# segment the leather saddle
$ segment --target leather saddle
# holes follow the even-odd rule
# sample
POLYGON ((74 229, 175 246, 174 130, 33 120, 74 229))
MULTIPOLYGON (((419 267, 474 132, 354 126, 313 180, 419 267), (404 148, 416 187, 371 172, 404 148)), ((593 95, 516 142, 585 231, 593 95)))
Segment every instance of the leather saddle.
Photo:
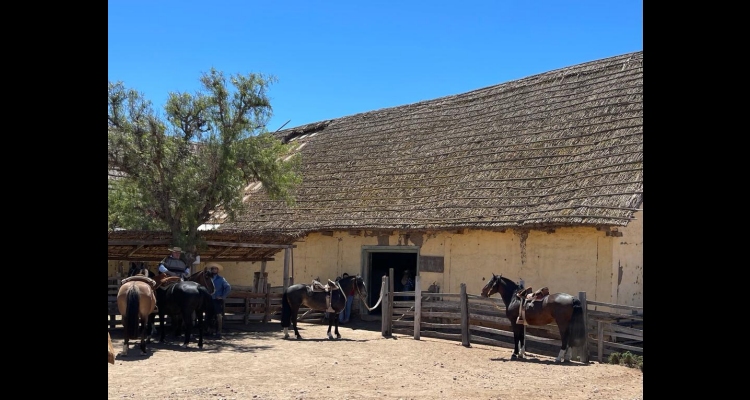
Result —
POLYGON ((324 285, 320 282, 317 280, 313 279, 311 287, 314 293, 315 292, 330 292, 334 290, 337 290, 339 287, 337 283, 328 279, 328 284, 324 285))
POLYGON ((134 276, 128 277, 121 280, 122 284, 133 281, 138 281, 143 282, 148 284, 153 288, 151 289, 155 289, 157 282, 153 279, 140 275, 136 275, 134 276))
POLYGON ((547 287, 543 287, 536 292, 532 292, 533 288, 530 287, 518 292, 517 292, 516 296, 520 299, 530 301, 528 300, 538 301, 549 295, 549 291, 547 287))
POLYGON ((182 281, 179 276, 171 276, 163 273, 156 276, 154 280, 156 284, 153 289, 161 288, 159 289, 166 289, 174 283, 182 281))

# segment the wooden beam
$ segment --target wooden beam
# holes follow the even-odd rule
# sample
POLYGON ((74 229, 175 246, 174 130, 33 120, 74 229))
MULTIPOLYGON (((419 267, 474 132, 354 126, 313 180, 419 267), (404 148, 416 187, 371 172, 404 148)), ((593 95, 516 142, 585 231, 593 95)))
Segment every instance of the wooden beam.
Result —
POLYGON ((133 249, 133 250, 128 253, 128 256, 132 256, 135 252, 141 249, 144 245, 138 245, 138 246, 133 249))
POLYGON ((205 243, 212 246, 227 246, 234 247, 249 248, 253 247, 258 248, 277 248, 279 249, 294 248, 297 246, 293 244, 288 245, 266 244, 237 243, 233 242, 208 241, 207 241, 205 243))
MULTIPOLYGON (((215 258, 207 256, 201 255, 201 261, 203 262, 207 261, 216 262, 247 262, 270 261, 275 261, 275 258, 264 258, 260 257, 256 258, 215 258)), ((108 255, 108 261, 115 261, 119 260, 128 261, 160 261, 165 257, 161 256, 140 256, 136 255, 130 256, 108 255)))
POLYGON ((223 255, 229 251, 230 250, 234 248, 235 247, 229 247, 229 246, 225 248, 218 253, 217 253, 215 257, 218 257, 223 255))
POLYGON ((171 240, 108 240, 108 245, 112 246, 114 245, 129 246, 148 245, 152 245, 169 244, 171 240))

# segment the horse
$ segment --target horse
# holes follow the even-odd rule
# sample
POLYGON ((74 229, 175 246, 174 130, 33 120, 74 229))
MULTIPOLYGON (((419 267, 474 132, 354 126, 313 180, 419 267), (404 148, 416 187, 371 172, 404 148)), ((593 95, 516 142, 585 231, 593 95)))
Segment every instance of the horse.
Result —
POLYGON ((181 326, 185 331, 185 338, 181 347, 187 348, 194 323, 193 315, 197 316, 198 334, 198 347, 203 349, 204 319, 204 313, 208 321, 213 317, 213 305, 211 293, 204 285, 194 281, 181 281, 179 277, 173 277, 166 274, 161 274, 154 277, 157 283, 156 296, 160 326, 160 334, 159 343, 163 342, 165 337, 164 317, 165 313, 171 317, 175 330, 175 336, 179 335, 181 326))
POLYGON ((129 271, 127 275, 128 277, 133 276, 139 275, 143 275, 153 279, 157 275, 149 269, 148 270, 147 264, 143 262, 131 262, 129 271))
MULTIPOLYGON (((564 355, 564 362, 570 362, 571 346, 577 347, 584 344, 586 332, 583 317, 583 309, 579 299, 569 294, 563 293, 555 293, 546 296, 541 300, 533 301, 533 306, 525 310, 525 320, 528 325, 545 325, 553 322, 557 324, 561 338, 561 348, 555 362, 559 362, 564 355)), ((488 297, 495 293, 499 293, 506 307, 506 316, 510 321, 514 336, 514 351, 510 360, 524 359, 525 346, 524 327, 523 323, 516 323, 520 312, 521 301, 517 295, 522 289, 514 281, 494 274, 481 291, 481 297, 488 297)))
POLYGON ((156 304, 156 298, 154 291, 155 281, 145 276, 140 275, 136 275, 123 279, 116 298, 118 309, 121 315, 125 334, 122 355, 123 357, 127 356, 130 339, 136 339, 140 336, 140 348, 142 356, 148 353, 146 351, 147 334, 151 326, 153 326, 155 315, 153 314, 156 304))
POLYGON ((338 328, 339 314, 345 307, 348 292, 355 291, 355 295, 360 298, 369 311, 378 307, 382 299, 382 294, 376 305, 371 308, 366 304, 367 290, 363 278, 358 275, 343 278, 338 281, 338 287, 330 289, 330 292, 320 291, 314 291, 313 287, 302 283, 291 285, 282 292, 282 309, 281 324, 284 329, 284 338, 289 339, 288 327, 292 324, 297 340, 302 339, 297 327, 297 319, 299 308, 303 305, 315 311, 327 311, 327 303, 326 296, 330 295, 330 306, 334 311, 335 315, 329 316, 328 339, 333 339, 331 328, 335 323, 335 332, 337 340, 341 338, 338 328))

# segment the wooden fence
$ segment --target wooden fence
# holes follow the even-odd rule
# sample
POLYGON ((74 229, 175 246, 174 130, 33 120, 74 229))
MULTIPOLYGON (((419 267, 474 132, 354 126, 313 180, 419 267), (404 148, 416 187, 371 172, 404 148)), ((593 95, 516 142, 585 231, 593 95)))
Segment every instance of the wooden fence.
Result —
MULTIPOLYGON (((422 335, 426 336, 458 341, 468 347, 472 342, 508 348, 514 348, 510 321, 505 316, 505 306, 500 298, 487 298, 466 293, 466 284, 461 284, 459 293, 437 293, 421 292, 418 275, 416 279, 416 290, 408 292, 394 292, 392 280, 385 276, 382 283, 383 298, 382 335, 387 337, 395 333, 411 335, 418 341, 422 335)), ((606 356, 614 351, 628 350, 643 355, 642 308, 591 301, 587 301, 585 292, 578 293, 583 306, 587 333, 586 353, 573 347, 573 355, 586 363, 593 352, 601 363, 606 356), (630 340, 626 344, 621 340, 630 340)), ((561 344, 558 327, 554 324, 540 326, 526 326, 526 349, 541 354, 557 357, 561 344)), ((391 269, 390 277, 394 277, 391 269)))
MULTIPOLYGON (((235 323, 248 324, 252 322, 259 322, 268 323, 274 318, 279 318, 281 310, 282 287, 273 287, 267 284, 264 292, 257 292, 257 287, 234 285, 225 302, 225 312, 224 325, 235 323)), ((116 297, 122 278, 108 277, 108 329, 114 329, 118 326, 122 326, 122 322, 116 302, 116 297)), ((324 313, 320 312, 315 312, 305 307, 301 307, 298 314, 298 321, 322 321, 324 313)), ((165 315, 165 324, 171 325, 169 317, 165 315)), ((158 316, 155 323, 159 324, 158 316)))

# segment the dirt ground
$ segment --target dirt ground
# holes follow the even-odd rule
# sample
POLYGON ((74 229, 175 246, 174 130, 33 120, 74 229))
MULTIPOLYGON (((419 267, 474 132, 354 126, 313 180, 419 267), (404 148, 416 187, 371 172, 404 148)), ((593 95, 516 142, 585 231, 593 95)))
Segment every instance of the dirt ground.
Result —
MULTIPOLYGON (((341 340, 327 340, 327 324, 299 323, 302 340, 285 339, 278 320, 267 324, 231 325, 222 340, 206 338, 203 349, 197 349, 197 338, 186 350, 179 347, 181 341, 169 336, 166 344, 151 343, 148 355, 142 356, 131 340, 128 358, 117 355, 115 364, 108 364, 108 399, 346 399, 531 399, 576 400, 580 399, 643 400, 643 376, 640 370, 617 365, 574 362, 557 365, 552 357, 528 353, 526 361, 510 361, 511 349, 478 344, 464 347, 458 342, 425 337, 418 341, 407 335, 394 334, 392 338, 381 337, 380 322, 354 322, 340 326, 341 340), (195 371, 204 370, 197 380, 195 371)), ((122 351, 123 331, 119 328, 110 331, 115 351, 122 351)))

